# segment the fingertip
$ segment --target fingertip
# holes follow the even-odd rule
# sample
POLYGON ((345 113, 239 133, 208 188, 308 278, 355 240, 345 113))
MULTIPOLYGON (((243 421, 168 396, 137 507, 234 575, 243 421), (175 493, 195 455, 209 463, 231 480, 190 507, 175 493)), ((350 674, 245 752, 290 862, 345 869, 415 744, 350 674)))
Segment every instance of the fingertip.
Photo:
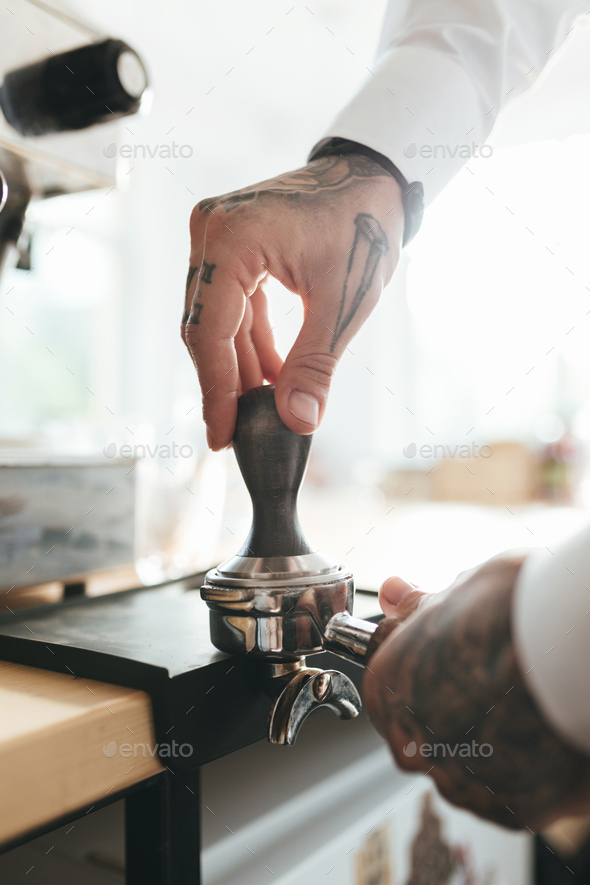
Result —
POLYGON ((216 452, 224 451, 232 447, 232 443, 233 437, 234 427, 232 427, 231 432, 228 432, 221 435, 214 436, 212 450, 216 452))
POLYGON ((289 384, 285 385, 284 379, 279 376, 275 391, 275 401, 278 413, 284 424, 294 432, 301 435, 308 435, 313 433, 321 422, 323 410, 321 401, 313 392, 296 387, 289 384))
POLYGON ((214 439, 209 445, 210 451, 217 452, 224 451, 231 448, 231 440, 229 443, 225 441, 219 441, 214 439))
POLYGON ((300 435, 310 435, 315 431, 316 427, 301 421, 296 418, 284 402, 282 398, 276 397, 275 400, 278 413, 284 424, 292 431, 300 435))
POLYGON ((313 432, 317 427, 319 423, 319 419, 320 405, 318 399, 310 393, 298 389, 290 391, 287 401, 287 406, 292 419, 303 425, 307 432, 313 432))
POLYGON ((235 422, 237 413, 236 409, 236 414, 228 420, 221 422, 213 420, 209 416, 206 422, 206 434, 207 444, 210 450, 214 452, 222 451, 231 446, 235 427, 235 422))
POLYGON ((379 590, 379 596, 380 602, 397 607, 401 602, 405 595, 415 589, 415 586, 398 576, 391 576, 384 581, 379 590))

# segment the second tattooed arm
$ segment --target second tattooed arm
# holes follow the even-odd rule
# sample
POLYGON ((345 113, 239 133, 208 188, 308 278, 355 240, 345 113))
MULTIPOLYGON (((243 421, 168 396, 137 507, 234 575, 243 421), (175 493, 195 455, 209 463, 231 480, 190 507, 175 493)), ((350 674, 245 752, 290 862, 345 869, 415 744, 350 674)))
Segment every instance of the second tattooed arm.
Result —
POLYGON ((432 599, 409 587, 399 606, 391 606, 381 594, 385 612, 409 620, 385 639, 370 660, 365 680, 365 699, 370 715, 382 735, 387 739, 401 768, 429 773, 448 801, 504 826, 534 830, 559 817, 590 810, 590 757, 570 746, 549 726, 527 687, 512 640, 511 617, 514 586, 523 558, 505 556, 494 559, 461 578, 446 593, 432 599))
POLYGON ((374 160, 359 154, 318 159, 295 171, 230 194, 201 201, 191 217, 191 254, 181 332, 197 368, 203 396, 203 412, 212 449, 227 447, 233 434, 238 394, 266 380, 276 384, 276 403, 281 418, 296 433, 312 433, 324 414, 334 369, 347 346, 371 312, 400 259, 404 222, 400 185, 374 160), (275 350, 264 288, 267 278, 274 277, 303 300, 304 312, 302 329, 284 363, 275 350))

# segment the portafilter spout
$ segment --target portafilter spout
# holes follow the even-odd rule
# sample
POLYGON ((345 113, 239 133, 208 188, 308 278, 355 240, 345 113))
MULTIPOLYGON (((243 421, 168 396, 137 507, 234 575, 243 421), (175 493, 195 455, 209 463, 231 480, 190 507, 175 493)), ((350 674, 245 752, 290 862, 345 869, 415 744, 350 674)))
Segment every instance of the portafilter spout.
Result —
POLYGON ((302 531, 297 514, 297 496, 305 474, 312 438, 294 433, 279 419, 272 385, 252 389, 240 397, 233 449, 253 503, 253 519, 249 534, 239 553, 208 573, 200 593, 210 608, 210 628, 212 643, 221 651, 263 659, 272 665, 272 673, 288 683, 275 703, 271 718, 270 740, 279 743, 292 743, 304 718, 318 705, 328 705, 344 719, 358 715, 362 704, 352 680, 340 672, 306 669, 304 656, 328 650, 364 667, 375 643, 376 623, 353 618, 354 580, 351 571, 313 548, 302 531))

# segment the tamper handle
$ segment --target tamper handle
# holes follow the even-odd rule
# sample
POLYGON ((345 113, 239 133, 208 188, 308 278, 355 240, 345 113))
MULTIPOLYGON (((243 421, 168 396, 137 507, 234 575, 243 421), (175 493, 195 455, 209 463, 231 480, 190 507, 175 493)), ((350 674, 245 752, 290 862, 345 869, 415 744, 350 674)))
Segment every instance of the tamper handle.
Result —
POLYGON ((252 557, 279 557, 296 556, 314 552, 302 531, 297 514, 297 496, 306 470, 311 444, 311 436, 302 436, 291 431, 282 421, 277 412, 274 396, 275 386, 261 386, 250 390, 239 398, 237 422, 233 442, 233 447, 238 464, 252 500, 253 520, 249 535, 238 555, 252 557))

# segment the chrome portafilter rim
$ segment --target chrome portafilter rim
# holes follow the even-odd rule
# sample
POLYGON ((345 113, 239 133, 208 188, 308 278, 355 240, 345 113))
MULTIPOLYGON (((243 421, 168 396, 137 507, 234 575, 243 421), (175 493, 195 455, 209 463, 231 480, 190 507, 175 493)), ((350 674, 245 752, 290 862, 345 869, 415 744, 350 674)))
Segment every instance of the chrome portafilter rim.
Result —
POLYGON ((352 578, 352 573, 334 560, 317 551, 312 553, 298 556, 280 557, 254 557, 234 556, 206 574, 206 585, 220 588, 252 590, 258 588, 262 594, 271 588, 282 588, 291 589, 334 583, 352 578))

